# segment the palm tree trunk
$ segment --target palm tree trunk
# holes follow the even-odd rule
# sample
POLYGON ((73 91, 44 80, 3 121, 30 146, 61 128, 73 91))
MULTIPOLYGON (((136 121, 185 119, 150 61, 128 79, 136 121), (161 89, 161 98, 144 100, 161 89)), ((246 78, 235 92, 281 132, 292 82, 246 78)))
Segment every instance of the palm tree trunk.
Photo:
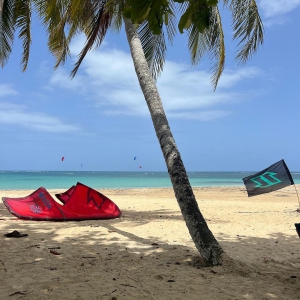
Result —
POLYGON ((140 40, 134 26, 129 19, 124 18, 125 28, 137 76, 151 115, 155 130, 158 139, 164 156, 168 171, 179 206, 191 236, 198 250, 207 266, 222 265, 222 256, 223 250, 209 229, 207 224, 203 216, 200 211, 179 152, 176 145, 167 120, 155 82, 150 73, 147 62, 144 55, 140 40))
POLYGON ((4 6, 4 0, 0 0, 0 22, 2 18, 3 4, 4 6))

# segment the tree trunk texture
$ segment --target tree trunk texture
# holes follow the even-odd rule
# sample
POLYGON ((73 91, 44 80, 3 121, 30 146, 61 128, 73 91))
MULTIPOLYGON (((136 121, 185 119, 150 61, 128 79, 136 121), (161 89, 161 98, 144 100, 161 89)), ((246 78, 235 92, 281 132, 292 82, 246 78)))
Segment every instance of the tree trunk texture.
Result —
POLYGON ((133 60, 136 73, 143 93, 149 109, 157 137, 159 141, 164 157, 175 194, 177 200, 190 234, 194 242, 204 261, 207 266, 214 266, 222 264, 222 256, 223 250, 218 242, 213 235, 200 211, 180 155, 171 132, 155 82, 150 73, 149 69, 141 44, 139 37, 135 28, 129 19, 124 18, 125 28, 130 49, 133 60))

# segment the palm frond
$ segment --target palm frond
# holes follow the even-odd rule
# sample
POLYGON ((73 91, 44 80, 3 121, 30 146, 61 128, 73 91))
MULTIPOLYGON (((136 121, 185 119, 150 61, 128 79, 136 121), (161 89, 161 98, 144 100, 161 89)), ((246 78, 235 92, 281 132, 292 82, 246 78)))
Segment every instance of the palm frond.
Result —
POLYGON ((56 0, 46 0, 48 1, 40 0, 33 0, 34 6, 38 14, 40 19, 46 30, 49 36, 51 34, 52 30, 54 30, 61 20, 62 12, 65 6, 69 6, 71 1, 67 0, 63 1, 65 0, 60 1, 56 0))
POLYGON ((120 32, 123 22, 123 12, 125 4, 124 1, 114 0, 108 0, 105 5, 105 8, 109 13, 112 17, 110 29, 113 31, 120 32))
POLYGON ((48 47, 50 51, 56 58, 56 62, 55 69, 61 63, 65 62, 67 55, 70 55, 70 53, 65 35, 65 28, 68 17, 70 4, 69 0, 62 1, 54 0, 45 1, 39 0, 34 0, 34 5, 45 28, 48 34, 48 47))
POLYGON ((158 35, 154 35, 150 29, 148 22, 144 21, 138 28, 137 30, 143 49, 152 77, 153 77, 155 81, 162 71, 164 65, 166 53, 166 45, 163 31, 158 35))
POLYGON ((55 70, 60 64, 64 64, 68 56, 70 56, 69 44, 70 40, 67 39, 65 33, 65 28, 68 16, 68 10, 67 10, 62 17, 61 20, 54 30, 53 29, 49 35, 48 42, 48 46, 51 53, 56 57, 55 70))
MULTIPOLYGON (((68 16, 69 16, 68 22, 71 23, 80 29, 84 31, 85 25, 89 23, 95 11, 95 7, 103 7, 107 1, 108 0, 97 0, 99 1, 91 0, 84 0, 86 1, 78 0, 69 0, 70 2, 69 6, 68 7, 69 12, 68 16)), ((66 7, 66 5, 63 6, 66 7)))
POLYGON ((224 69, 225 61, 225 49, 224 34, 222 26, 221 17, 219 12, 218 7, 212 7, 211 9, 210 26, 205 32, 206 37, 209 43, 210 59, 214 62, 210 70, 213 74, 211 79, 215 90, 219 80, 222 73, 224 69))
POLYGON ((172 10, 172 13, 166 14, 165 17, 165 21, 164 23, 165 25, 168 38, 169 41, 171 45, 173 44, 173 40, 176 33, 177 32, 176 25, 175 25, 177 21, 176 14, 175 10, 176 12, 175 6, 173 1, 170 1, 169 6, 171 12, 172 10))
POLYGON ((191 59, 192 65, 197 65, 203 57, 207 54, 209 49, 209 45, 207 40, 205 34, 200 33, 198 29, 195 24, 192 24, 190 28, 187 30, 188 40, 188 48, 190 52, 191 59))
POLYGON ((89 23, 93 10, 93 0, 88 1, 76 0, 50 0, 46 1, 40 0, 34 0, 35 6, 44 25, 48 34, 48 46, 50 51, 56 58, 55 68, 62 64, 64 64, 68 56, 70 56, 70 52, 69 45, 71 41, 80 31, 84 31, 85 27, 84 24, 89 23))
POLYGON ((245 64, 252 56, 258 49, 259 45, 263 43, 264 37, 264 30, 262 22, 259 14, 257 5, 255 0, 232 0, 232 1, 229 7, 232 13, 234 34, 234 39, 238 39, 240 40, 238 44, 239 48, 237 52, 236 59, 239 64, 245 64))
POLYGON ((188 47, 190 52, 192 65, 196 65, 207 55, 209 55, 209 58, 212 62, 212 66, 210 70, 212 72, 212 76, 211 80, 215 90, 216 89, 219 79, 223 71, 225 62, 225 46, 223 29, 222 28, 221 17, 217 6, 210 8, 210 26, 202 33, 200 33, 196 25, 192 24, 190 29, 187 30, 188 38, 188 47))
POLYGON ((76 63, 74 68, 71 72, 71 79, 75 76, 82 62, 88 51, 92 49, 92 48, 96 48, 100 46, 102 42, 111 23, 112 17, 109 12, 105 10, 105 1, 99 1, 103 3, 95 2, 95 10, 94 17, 91 19, 90 24, 87 24, 85 32, 86 32, 87 38, 85 45, 81 52, 80 52, 78 61, 76 63))
POLYGON ((176 14, 181 15, 184 13, 189 5, 189 1, 181 3, 175 2, 172 0, 170 2, 171 4, 175 9, 176 14))
POLYGON ((7 61, 12 50, 12 48, 14 40, 14 34, 15 30, 14 25, 13 1, 6 1, 4 0, 3 4, 2 11, 0 14, 0 63, 3 68, 7 62, 7 61))
POLYGON ((30 50, 31 40, 31 1, 29 0, 15 0, 14 7, 15 21, 15 25, 19 30, 19 34, 18 36, 21 41, 22 39, 23 50, 21 62, 23 73, 26 69, 28 64, 30 50))

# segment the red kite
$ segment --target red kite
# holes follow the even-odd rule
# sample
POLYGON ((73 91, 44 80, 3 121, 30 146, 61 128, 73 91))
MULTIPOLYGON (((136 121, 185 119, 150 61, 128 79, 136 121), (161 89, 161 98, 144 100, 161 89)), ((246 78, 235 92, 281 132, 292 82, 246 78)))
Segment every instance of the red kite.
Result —
POLYGON ((55 194, 56 198, 61 201, 61 204, 53 198, 45 188, 41 187, 28 196, 19 198, 11 198, 3 197, 2 200, 10 213, 21 219, 53 221, 74 221, 98 219, 103 219, 116 218, 121 216, 121 211, 115 203, 107 197, 99 192, 79 182, 63 193, 59 194, 55 194))

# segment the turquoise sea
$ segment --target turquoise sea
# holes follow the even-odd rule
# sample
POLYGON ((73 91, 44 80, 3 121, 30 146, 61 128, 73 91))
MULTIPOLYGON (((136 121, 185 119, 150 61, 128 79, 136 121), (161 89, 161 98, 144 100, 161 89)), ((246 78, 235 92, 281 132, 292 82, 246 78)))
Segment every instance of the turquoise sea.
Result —
MULTIPOLYGON (((82 183, 96 189, 103 188, 148 188, 171 187, 171 182, 167 172, 107 172, 101 171, 97 172, 83 171, 78 171, 74 172, 70 171, 0 171, 0 190, 10 190, 37 189, 44 186, 47 189, 67 189, 78 182, 82 183)), ((224 186, 243 186, 242 178, 257 172, 188 172, 190 182, 193 187, 224 186)), ((296 184, 300 184, 300 172, 292 172, 292 176, 296 184)))

